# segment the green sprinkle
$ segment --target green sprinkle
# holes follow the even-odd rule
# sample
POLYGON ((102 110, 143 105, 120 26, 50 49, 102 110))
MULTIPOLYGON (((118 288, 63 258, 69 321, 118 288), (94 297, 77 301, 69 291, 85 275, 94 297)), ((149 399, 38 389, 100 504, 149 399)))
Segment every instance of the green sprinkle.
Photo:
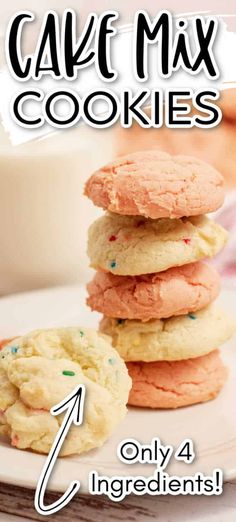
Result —
POLYGON ((196 316, 192 314, 188 314, 188 317, 193 320, 196 320, 198 318, 196 316))
POLYGON ((68 376, 75 376, 75 372, 67 370, 64 370, 62 373, 63 375, 68 376))
POLYGON ((116 364, 116 360, 113 358, 109 358, 108 361, 109 364, 112 365, 116 364))
POLYGON ((13 347, 15 346, 11 347, 11 352, 12 354, 16 354, 18 351, 18 347, 13 347))
POLYGON ((113 268, 117 267, 116 266, 116 261, 114 260, 113 259, 110 263, 110 267, 113 268))
POLYGON ((81 329, 79 332, 81 337, 83 337, 85 335, 83 331, 81 329))

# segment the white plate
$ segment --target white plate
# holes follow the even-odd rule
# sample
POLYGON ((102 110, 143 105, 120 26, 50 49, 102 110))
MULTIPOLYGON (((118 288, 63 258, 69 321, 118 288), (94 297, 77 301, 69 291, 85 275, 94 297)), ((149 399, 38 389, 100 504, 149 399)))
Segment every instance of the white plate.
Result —
MULTIPOLYGON (((137 438, 139 441, 149 443, 153 437, 159 437, 163 442, 177 446, 186 438, 193 438, 197 456, 192 464, 188 465, 175 461, 168 466, 167 472, 179 475, 191 474, 197 471, 210 474, 214 468, 222 468, 226 479, 236 478, 236 371, 235 338, 224 345, 222 352, 225 361, 230 369, 230 377, 222 392, 216 400, 203 404, 172 411, 154 411, 138 409, 130 409, 124 422, 109 441, 101 449, 92 451, 83 456, 59 459, 49 486, 51 490, 65 491, 72 478, 81 480, 83 492, 87 492, 87 478, 90 471, 94 469, 105 475, 151 475, 154 469, 153 465, 139 465, 127 466, 119 461, 116 455, 117 444, 124 438, 137 438)), ((85 306, 85 289, 80 287, 64 287, 11 296, 0 300, 0 338, 17 335, 35 328, 44 327, 76 325, 97 327, 98 314, 92 313, 85 306)), ((0 441, 0 481, 17 485, 35 488, 45 457, 29 452, 17 450, 0 441)), ((222 293, 219 300, 222 305, 232 313, 236 308, 236 291, 227 290, 222 293)))

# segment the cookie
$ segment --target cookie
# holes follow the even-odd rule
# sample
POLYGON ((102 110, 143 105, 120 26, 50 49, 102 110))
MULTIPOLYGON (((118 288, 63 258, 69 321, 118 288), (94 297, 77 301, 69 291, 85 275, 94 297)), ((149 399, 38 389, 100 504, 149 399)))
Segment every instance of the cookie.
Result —
POLYGON ((140 321, 130 320, 115 319, 104 317, 100 324, 100 331, 111 336, 113 345, 125 361, 143 361, 147 362, 167 360, 165 361, 173 361, 198 357, 207 354, 226 341, 232 335, 235 330, 235 325, 224 313, 217 309, 214 304, 199 311, 185 315, 162 320, 154 319, 144 323, 140 321))
POLYGON ((125 319, 134 319, 144 321, 154 318, 160 319, 170 317, 176 315, 181 315, 196 311, 206 306, 217 297, 220 287, 220 279, 218 274, 213 267, 201 261, 176 268, 171 268, 166 271, 157 273, 137 276, 120 276, 99 271, 95 275, 93 279, 87 286, 89 296, 87 302, 91 309, 100 312, 109 317, 125 319))
POLYGON ((133 406, 152 408, 176 408, 204 402, 214 399, 218 394, 226 381, 228 372, 226 367, 222 363, 218 350, 215 350, 207 355, 193 359, 173 362, 159 362, 147 363, 143 362, 127 363, 128 370, 133 383, 129 398, 129 404, 133 406))
POLYGON ((115 213, 125 215, 136 215, 148 217, 153 219, 164 218, 179 218, 185 216, 194 216, 217 210, 223 203, 224 196, 223 187, 223 178, 220 173, 211 166, 194 157, 182 156, 173 156, 158 150, 150 150, 133 153, 119 158, 95 172, 88 180, 85 187, 85 194, 92 200, 94 204, 115 213))
POLYGON ((89 228, 88 254, 93 268, 111 272, 118 275, 140 275, 164 271, 171 267, 180 266, 197 261, 203 258, 214 256, 226 243, 229 234, 221 226, 204 216, 178 219, 165 219, 155 220, 136 217, 124 216, 108 213, 95 221, 89 228))
POLYGON ((10 437, 12 445, 22 449, 31 449, 40 453, 48 453, 64 416, 54 417, 50 414, 50 409, 68 395, 78 384, 84 384, 86 389, 84 417, 83 423, 80 427, 72 426, 61 452, 61 456, 84 452, 96 447, 101 446, 124 417, 126 412, 126 405, 131 384, 125 364, 111 345, 108 339, 92 330, 75 328, 60 328, 62 329, 38 330, 15 340, 2 349, 0 355, 0 431, 10 437))

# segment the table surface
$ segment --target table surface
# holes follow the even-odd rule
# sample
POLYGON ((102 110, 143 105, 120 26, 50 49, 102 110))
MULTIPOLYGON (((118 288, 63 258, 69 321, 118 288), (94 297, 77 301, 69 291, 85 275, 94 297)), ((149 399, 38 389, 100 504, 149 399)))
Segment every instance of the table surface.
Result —
MULTIPOLYGON (((175 497, 165 496, 157 498, 130 496, 120 503, 114 503, 103 497, 76 496, 70 504, 59 513, 45 518, 37 513, 34 508, 34 491, 0 483, 0 522, 15 522, 52 520, 58 522, 108 522, 112 521, 139 522, 190 522, 236 522, 236 481, 225 483, 223 495, 216 497, 179 496, 175 497)), ((58 497, 54 494, 47 494, 47 503, 51 503, 58 497)))

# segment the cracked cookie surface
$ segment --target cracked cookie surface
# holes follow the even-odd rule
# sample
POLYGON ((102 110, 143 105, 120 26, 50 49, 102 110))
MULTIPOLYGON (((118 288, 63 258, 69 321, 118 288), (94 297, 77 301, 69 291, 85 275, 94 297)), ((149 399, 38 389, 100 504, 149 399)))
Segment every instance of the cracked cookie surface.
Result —
POLYGON ((154 319, 144 323, 140 321, 115 319, 104 317, 100 324, 100 330, 104 333, 111 336, 113 345, 125 361, 143 361, 147 362, 156 361, 172 361, 198 357, 206 354, 214 350, 216 346, 219 346, 232 336, 235 330, 235 322, 231 320, 228 316, 214 305, 211 305, 201 310, 190 314, 160 320, 154 319))
POLYGON ((126 405, 131 384, 125 364, 111 345, 108 339, 92 330, 79 328, 62 328, 47 330, 39 330, 16 339, 3 347, 0 353, 0 432, 8 436, 15 447, 22 449, 30 449, 42 453, 48 453, 64 416, 53 417, 50 413, 50 409, 72 392, 77 385, 84 383, 86 390, 84 413, 84 420, 81 426, 72 426, 61 451, 61 456, 84 452, 103 444, 126 414, 126 405))
POLYGON ((141 362, 131 363, 127 363, 128 370, 132 380, 132 387, 129 397, 129 404, 134 406, 152 408, 177 408, 207 401, 215 398, 220 391, 226 381, 228 372, 221 360, 219 350, 215 350, 207 355, 193 359, 189 359, 184 361, 170 362, 165 361, 149 363, 141 362))
POLYGON ((153 318, 160 319, 195 311, 205 307, 217 297, 220 287, 220 281, 218 273, 212 266, 202 262, 198 262, 171 269, 154 274, 135 276, 120 276, 99 271, 95 275, 93 279, 87 286, 89 296, 86 302, 92 309, 102 313, 107 316, 124 319, 135 319, 143 321, 147 321, 153 318))
POLYGON ((85 186, 85 194, 92 200, 95 205, 115 213, 125 215, 139 215, 156 219, 165 217, 174 218, 204 214, 218 209, 223 203, 224 196, 223 189, 223 178, 219 172, 210 165, 194 157, 182 156, 174 156, 158 150, 151 150, 138 152, 121 157, 101 168, 90 177, 85 186))
POLYGON ((151 273, 161 272, 172 267, 180 266, 213 256, 222 249, 228 239, 228 233, 220 226, 205 216, 177 219, 161 219, 155 220, 136 217, 120 216, 115 214, 107 213, 92 224, 89 229, 88 254, 93 268, 119 275, 141 275, 151 273))

